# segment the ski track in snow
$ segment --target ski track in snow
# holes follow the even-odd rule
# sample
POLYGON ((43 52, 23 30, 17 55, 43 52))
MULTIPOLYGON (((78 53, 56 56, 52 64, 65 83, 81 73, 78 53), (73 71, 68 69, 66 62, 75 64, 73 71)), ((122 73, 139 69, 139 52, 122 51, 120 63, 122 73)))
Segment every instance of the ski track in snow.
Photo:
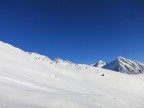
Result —
POLYGON ((48 90, 34 85, 29 83, 16 80, 4 77, 0 76, 0 81, 5 81, 3 82, 7 81, 11 82, 22 85, 36 89, 37 89, 48 92, 48 90))

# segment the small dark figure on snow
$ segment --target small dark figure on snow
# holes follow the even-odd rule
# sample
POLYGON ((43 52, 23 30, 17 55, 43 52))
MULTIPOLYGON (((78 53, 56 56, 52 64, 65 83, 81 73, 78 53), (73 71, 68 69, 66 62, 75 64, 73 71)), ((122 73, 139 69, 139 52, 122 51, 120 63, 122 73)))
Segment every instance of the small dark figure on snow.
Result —
POLYGON ((104 76, 104 72, 103 74, 100 76, 104 76))

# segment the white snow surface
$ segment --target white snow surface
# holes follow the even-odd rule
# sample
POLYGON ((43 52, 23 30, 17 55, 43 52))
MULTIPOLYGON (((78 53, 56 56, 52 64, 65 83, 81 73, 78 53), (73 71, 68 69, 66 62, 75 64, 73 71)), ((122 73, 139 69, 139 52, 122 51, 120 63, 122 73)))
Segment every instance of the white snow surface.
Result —
POLYGON ((3 42, 0 42, 0 108, 144 108, 144 74, 135 75, 131 75, 119 73, 113 71, 87 65, 63 65, 54 62, 47 57, 36 54, 37 53, 30 54, 3 42), (104 77, 100 75, 104 73, 104 77))

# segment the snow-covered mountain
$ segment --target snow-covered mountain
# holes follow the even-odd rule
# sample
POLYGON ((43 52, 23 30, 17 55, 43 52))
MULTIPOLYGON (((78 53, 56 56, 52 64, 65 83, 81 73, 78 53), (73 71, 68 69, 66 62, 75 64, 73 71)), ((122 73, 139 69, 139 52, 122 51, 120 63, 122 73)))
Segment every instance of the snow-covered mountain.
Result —
POLYGON ((42 55, 32 52, 28 52, 27 54, 31 56, 33 58, 37 60, 45 61, 51 64, 55 64, 54 63, 51 59, 44 55, 42 55))
POLYGON ((106 65, 106 62, 105 62, 101 60, 99 61, 93 66, 98 67, 102 67, 106 65))
POLYGON ((143 64, 139 62, 130 60, 123 57, 118 57, 117 59, 111 62, 106 64, 106 65, 103 66, 103 68, 108 69, 115 71, 116 71, 129 74, 139 74, 144 72, 144 64, 143 64))
POLYGON ((28 53, 10 45, 2 42, 0 42, 0 107, 3 108, 143 108, 144 106, 144 75, 142 74, 136 75, 132 75, 124 74, 105 69, 82 64, 77 64, 73 66, 69 65, 65 65, 57 60, 53 61, 46 56, 40 55, 36 53, 28 53), (103 74, 104 72, 104 76, 100 76, 103 74))
POLYGON ((68 66, 74 66, 75 64, 67 60, 63 60, 59 58, 56 58, 54 61, 55 63, 61 65, 66 66, 70 65, 68 66))
POLYGON ((66 66, 77 69, 97 69, 91 65, 83 64, 76 64, 67 60, 63 60, 59 58, 57 58, 53 61, 57 64, 56 65, 66 66))

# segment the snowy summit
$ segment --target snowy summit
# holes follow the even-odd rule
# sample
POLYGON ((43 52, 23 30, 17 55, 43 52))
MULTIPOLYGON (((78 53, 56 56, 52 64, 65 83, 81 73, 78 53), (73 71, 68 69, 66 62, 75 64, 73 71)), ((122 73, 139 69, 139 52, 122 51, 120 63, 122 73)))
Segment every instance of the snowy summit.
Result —
POLYGON ((111 62, 106 64, 103 68, 104 68, 116 71, 129 74, 139 74, 144 72, 144 64, 143 64, 139 62, 127 59, 123 57, 118 57, 117 59, 111 62))
POLYGON ((106 65, 106 62, 105 62, 101 60, 94 65, 94 66, 98 67, 102 67, 106 65))

